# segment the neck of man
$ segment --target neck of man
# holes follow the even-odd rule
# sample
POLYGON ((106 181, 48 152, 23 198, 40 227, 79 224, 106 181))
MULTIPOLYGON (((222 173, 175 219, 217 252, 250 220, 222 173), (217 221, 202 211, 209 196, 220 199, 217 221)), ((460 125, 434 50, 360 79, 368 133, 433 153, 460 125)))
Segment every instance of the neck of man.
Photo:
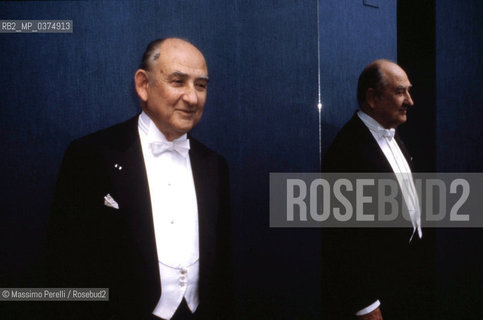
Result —
POLYGON ((384 128, 387 129, 395 129, 398 127, 388 123, 383 119, 376 114, 371 108, 367 106, 363 107, 361 105, 360 109, 376 121, 384 128))
POLYGON ((165 129, 163 125, 145 108, 142 108, 144 112, 153 122, 161 133, 163 134, 167 141, 172 141, 184 135, 184 133, 180 133, 171 131, 165 129))

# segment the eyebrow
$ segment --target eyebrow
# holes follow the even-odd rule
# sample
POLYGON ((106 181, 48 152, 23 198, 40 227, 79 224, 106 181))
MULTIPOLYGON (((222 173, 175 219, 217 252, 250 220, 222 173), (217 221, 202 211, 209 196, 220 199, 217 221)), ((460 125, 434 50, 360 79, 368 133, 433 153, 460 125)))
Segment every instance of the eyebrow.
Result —
MULTIPOLYGON (((189 75, 180 71, 175 71, 170 75, 173 76, 177 76, 183 78, 187 78, 188 76, 189 75)), ((204 75, 199 77, 195 80, 204 80, 208 82, 209 81, 209 77, 206 75, 204 75)))
POLYGON ((412 85, 406 86, 399 85, 401 86, 397 86, 396 89, 396 90, 400 91, 399 90, 411 89, 413 87, 412 85))

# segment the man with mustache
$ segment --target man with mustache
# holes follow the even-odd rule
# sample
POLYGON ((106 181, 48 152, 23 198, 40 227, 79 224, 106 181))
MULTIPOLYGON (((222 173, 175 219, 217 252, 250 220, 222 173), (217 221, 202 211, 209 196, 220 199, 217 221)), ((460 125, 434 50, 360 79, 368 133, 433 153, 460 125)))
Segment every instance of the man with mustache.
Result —
POLYGON ((359 76, 357 97, 360 108, 338 134, 324 158, 321 172, 356 173, 401 173, 410 179, 398 181, 400 190, 413 190, 403 195, 404 202, 410 214, 413 225, 412 231, 402 228, 382 228, 326 229, 322 231, 323 263, 323 302, 325 309, 332 311, 331 318, 346 319, 431 319, 431 290, 424 272, 428 270, 428 254, 424 252, 420 216, 420 208, 411 173, 412 167, 411 159, 403 143, 395 131, 398 126, 406 122, 408 108, 414 105, 410 92, 412 86, 405 71, 398 65, 387 60, 376 60, 368 65, 359 76))

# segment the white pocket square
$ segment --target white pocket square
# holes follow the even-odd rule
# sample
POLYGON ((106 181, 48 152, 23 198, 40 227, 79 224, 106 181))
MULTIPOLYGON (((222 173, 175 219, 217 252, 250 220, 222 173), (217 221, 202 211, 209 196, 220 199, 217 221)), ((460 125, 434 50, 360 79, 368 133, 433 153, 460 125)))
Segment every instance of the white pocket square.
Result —
POLYGON ((104 205, 107 205, 105 206, 113 208, 115 209, 119 209, 119 207, 118 203, 114 200, 110 194, 107 194, 104 198, 104 205))

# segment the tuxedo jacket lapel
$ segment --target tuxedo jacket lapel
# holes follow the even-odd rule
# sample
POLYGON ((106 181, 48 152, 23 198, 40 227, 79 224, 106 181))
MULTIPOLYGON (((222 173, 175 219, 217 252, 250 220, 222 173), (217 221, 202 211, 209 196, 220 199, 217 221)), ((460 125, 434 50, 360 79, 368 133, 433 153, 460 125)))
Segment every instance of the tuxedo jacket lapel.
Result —
POLYGON ((113 140, 114 144, 110 154, 105 158, 112 162, 106 164, 113 169, 108 171, 112 173, 113 188, 120 207, 120 213, 126 221, 130 236, 135 243, 148 269, 142 271, 147 273, 147 278, 152 280, 148 286, 150 302, 154 309, 161 293, 159 271, 154 229, 149 188, 142 150, 138 130, 138 118, 137 116, 124 123, 124 126, 120 128, 117 139, 113 140))
POLYGON ((395 138, 397 143, 401 150, 401 151, 406 159, 407 162, 412 172, 414 170, 412 158, 409 153, 404 143, 401 139, 397 133, 396 132, 395 138))
POLYGON ((388 172, 392 171, 390 164, 378 144, 371 132, 358 116, 354 115, 358 128, 359 133, 355 136, 360 138, 360 144, 366 147, 361 149, 364 154, 363 156, 367 158, 371 159, 371 163, 377 164, 376 165, 373 172, 388 172))
POLYGON ((211 168, 210 159, 200 146, 196 140, 190 137, 190 150, 189 152, 192 170, 196 193, 198 209, 199 237, 200 273, 200 292, 204 289, 204 281, 209 278, 208 274, 212 269, 216 253, 216 220, 218 211, 212 202, 215 199, 219 199, 219 195, 213 195, 214 189, 208 184, 216 175, 211 168))
POLYGON ((370 131, 367 127, 357 115, 356 112, 351 119, 341 131, 341 134, 343 132, 342 138, 338 143, 339 147, 344 148, 350 147, 350 153, 354 163, 353 167, 356 169, 352 172, 393 172, 390 164, 370 131))
MULTIPOLYGON (((391 172, 393 171, 391 166, 381 149, 368 128, 364 124, 356 114, 355 114, 351 120, 354 132, 353 137, 359 141, 360 145, 365 146, 364 148, 358 149, 363 153, 363 157, 370 159, 372 163, 378 164, 373 172, 391 172)), ((411 157, 404 143, 396 132, 395 138, 397 143, 399 147, 410 167, 413 171, 412 161, 411 157)))

